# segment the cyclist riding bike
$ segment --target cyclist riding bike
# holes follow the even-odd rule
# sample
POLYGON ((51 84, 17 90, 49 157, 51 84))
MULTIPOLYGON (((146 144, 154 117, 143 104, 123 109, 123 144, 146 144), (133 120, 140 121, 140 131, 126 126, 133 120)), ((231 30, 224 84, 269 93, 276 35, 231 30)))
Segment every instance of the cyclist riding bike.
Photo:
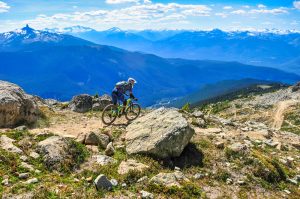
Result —
POLYGON ((117 105, 117 102, 120 101, 123 103, 123 108, 122 112, 126 111, 125 110, 127 101, 125 100, 125 96, 124 96, 128 91, 129 93, 130 98, 135 99, 136 99, 133 94, 133 88, 135 83, 136 85, 137 81, 135 79, 131 78, 129 78, 128 81, 122 81, 117 83, 114 88, 111 95, 112 96, 112 100, 114 105, 117 105))

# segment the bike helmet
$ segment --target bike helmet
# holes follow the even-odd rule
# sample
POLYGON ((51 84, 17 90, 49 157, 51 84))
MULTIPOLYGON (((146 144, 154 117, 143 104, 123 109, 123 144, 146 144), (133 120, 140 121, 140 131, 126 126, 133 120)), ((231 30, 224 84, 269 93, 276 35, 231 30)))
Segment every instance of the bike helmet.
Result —
POLYGON ((137 82, 135 79, 130 77, 129 79, 128 77, 128 82, 131 83, 132 83, 132 82, 136 84, 137 82))

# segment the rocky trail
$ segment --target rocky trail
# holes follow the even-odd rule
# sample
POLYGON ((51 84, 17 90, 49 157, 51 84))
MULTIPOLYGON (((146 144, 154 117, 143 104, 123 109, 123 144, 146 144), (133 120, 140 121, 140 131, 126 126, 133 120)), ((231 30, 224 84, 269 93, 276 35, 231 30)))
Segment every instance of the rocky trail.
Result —
POLYGON ((117 119, 114 125, 108 127, 102 124, 101 117, 103 107, 110 102, 107 96, 95 97, 87 95, 75 96, 70 102, 64 103, 53 100, 46 100, 26 95, 18 86, 0 82, 0 110, 6 110, 0 112, 6 119, 0 120, 0 195, 3 199, 14 198, 142 198, 150 199, 157 198, 213 198, 300 198, 300 164, 300 136, 297 131, 282 130, 282 124, 289 124, 295 129, 299 129, 297 117, 290 117, 291 122, 286 120, 286 115, 298 113, 297 105, 300 100, 300 92, 285 88, 271 93, 242 97, 229 101, 222 101, 190 110, 183 110, 172 108, 162 108, 150 110, 144 110, 138 119, 130 123, 123 116, 117 119), (19 106, 7 106, 7 96, 19 106), (21 110, 30 110, 28 119, 21 110), (19 124, 26 119, 28 126, 19 124), (9 93, 5 88, 9 86, 9 93), (15 122, 13 127, 11 121, 15 122), (18 96, 23 96, 21 100, 18 96))

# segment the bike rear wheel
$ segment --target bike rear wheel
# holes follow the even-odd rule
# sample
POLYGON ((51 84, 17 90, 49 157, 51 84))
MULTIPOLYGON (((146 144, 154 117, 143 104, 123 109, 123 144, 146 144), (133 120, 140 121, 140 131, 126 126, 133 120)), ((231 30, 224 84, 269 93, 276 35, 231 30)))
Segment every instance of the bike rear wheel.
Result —
POLYGON ((134 103, 129 106, 127 108, 125 112, 125 116, 128 121, 131 121, 136 119, 140 114, 141 108, 139 104, 134 103))
POLYGON ((102 122, 107 125, 111 125, 116 119, 118 115, 118 107, 116 105, 110 104, 111 105, 106 106, 103 111, 102 114, 102 122))

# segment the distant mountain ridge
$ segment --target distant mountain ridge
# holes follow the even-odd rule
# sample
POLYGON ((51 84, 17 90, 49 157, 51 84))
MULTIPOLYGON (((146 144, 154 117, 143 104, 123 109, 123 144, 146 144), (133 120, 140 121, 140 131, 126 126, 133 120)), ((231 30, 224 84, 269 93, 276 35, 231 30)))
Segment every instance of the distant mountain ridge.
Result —
POLYGON ((116 82, 132 77, 136 78, 139 82, 134 89, 136 94, 141 100, 142 105, 149 106, 163 98, 169 98, 188 95, 204 85, 230 79, 235 80, 249 78, 288 83, 294 83, 300 79, 298 75, 293 74, 270 68, 246 65, 235 62, 207 61, 195 61, 180 59, 167 59, 149 54, 135 52, 131 52, 115 47, 95 44, 91 42, 68 35, 62 34, 52 33, 48 31, 38 31, 25 27, 25 31, 22 33, 15 32, 13 37, 8 37, 7 40, 2 39, 0 43, 1 48, 0 55, 0 79, 5 80, 19 84, 27 91, 32 94, 37 94, 44 98, 55 98, 61 100, 70 100, 72 96, 82 93, 95 94, 110 93, 116 82))
MULTIPOLYGON (((87 31, 80 32, 76 31, 72 31, 72 28, 67 28, 63 30, 64 33, 76 36, 99 44, 110 45, 133 51, 139 51, 149 53, 153 53, 159 56, 170 58, 177 58, 201 60, 237 61, 245 64, 269 66, 300 74, 300 68, 299 64, 295 65, 289 64, 296 58, 300 58, 300 33, 291 31, 267 30, 262 32, 244 31, 234 31, 228 32, 217 29, 209 31, 169 30, 165 30, 157 31, 153 30, 131 31, 129 30, 125 31, 118 28, 114 28, 110 30, 102 31, 90 30, 86 27, 81 27, 87 31), (119 31, 114 31, 116 29, 119 31)), ((73 29, 78 29, 78 27, 73 29)))

